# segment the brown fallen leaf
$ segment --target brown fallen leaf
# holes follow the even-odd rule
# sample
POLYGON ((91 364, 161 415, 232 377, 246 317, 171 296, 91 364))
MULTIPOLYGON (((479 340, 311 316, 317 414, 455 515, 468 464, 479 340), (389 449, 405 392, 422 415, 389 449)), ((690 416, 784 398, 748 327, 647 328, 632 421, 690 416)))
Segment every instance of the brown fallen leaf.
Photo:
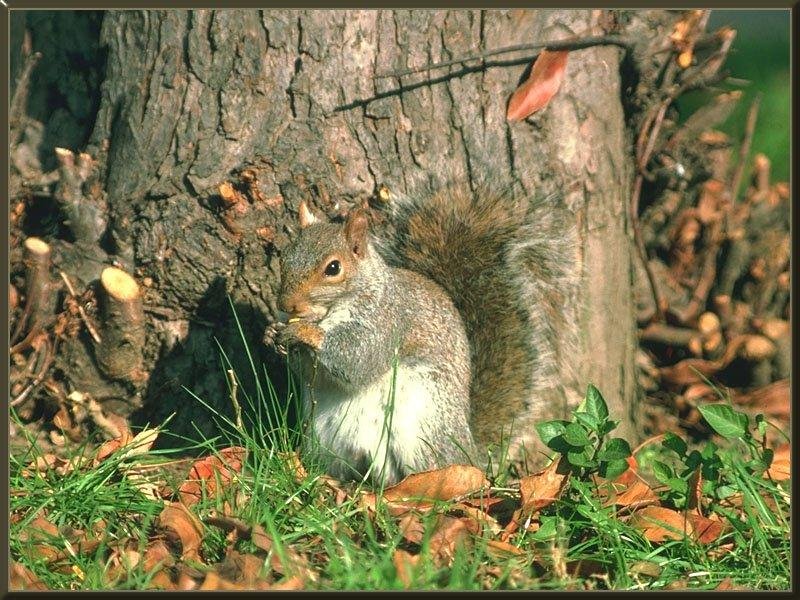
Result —
POLYGON ((201 581, 205 580, 205 575, 193 569, 190 569, 184 565, 183 565, 178 574, 176 584, 176 589, 182 591, 188 591, 197 589, 201 581))
POLYGON ((165 568, 156 572, 150 579, 146 589, 151 589, 174 590, 178 589, 170 574, 165 568))
POLYGON ((37 457, 27 468, 22 469, 21 475, 26 478, 32 477, 36 473, 44 473, 51 470, 62 476, 72 470, 73 466, 71 462, 55 455, 55 454, 48 453, 37 457))
POLYGON ((721 581, 715 589, 717 591, 741 591, 753 589, 743 586, 734 584, 732 579, 730 577, 726 577, 721 581))
POLYGON ((546 106, 559 89, 563 79, 567 62, 568 50, 554 51, 542 50, 534 62, 528 79, 514 91, 510 99, 507 110, 507 121, 516 121, 524 119, 530 115, 546 106))
POLYGON ((784 481, 791 478, 791 448, 788 443, 781 446, 775 450, 772 462, 765 474, 774 481, 784 481))
POLYGON ((384 490, 383 497, 389 501, 395 501, 419 498, 447 501, 471 494, 483 488, 488 488, 490 484, 481 470, 473 466, 467 465, 452 465, 441 469, 422 472, 410 475, 395 485, 384 490))
POLYGON ((562 456, 558 461, 553 461, 549 466, 535 474, 524 477, 520 481, 520 491, 522 502, 522 513, 529 514, 536 512, 556 501, 562 494, 568 481, 570 470, 566 457, 562 456))
POLYGON ((429 551, 434 563, 440 566, 450 566, 458 549, 468 546, 470 541, 469 533, 477 533, 471 520, 444 515, 440 515, 429 541, 429 551))
POLYGON ((618 494, 615 498, 610 498, 606 505, 615 504, 621 507, 625 507, 631 510, 658 503, 659 501, 658 497, 649 485, 638 479, 637 479, 622 492, 618 494))
POLYGON ((406 589, 409 589, 413 584, 415 576, 415 569, 420 560, 420 555, 413 555, 402 549, 396 549, 393 555, 393 562, 397 573, 397 577, 406 589))
POLYGON ((503 528, 494 517, 486 512, 467 503, 458 503, 452 506, 451 512, 460 514, 471 519, 477 523, 480 528, 485 528, 489 530, 493 536, 499 535, 503 528))
POLYGON ((181 548, 181 559, 200 560, 199 551, 202 542, 203 526, 199 519, 191 513, 187 506, 178 502, 170 502, 164 508, 158 518, 159 527, 164 530, 165 537, 168 543, 181 548))
MULTIPOLYGON (((614 483, 629 486, 638 480, 637 474, 638 472, 638 464, 634 456, 630 456, 626 458, 629 468, 625 471, 614 480, 614 483)), ((657 435, 652 437, 658 437, 657 435)))
POLYGON ((272 585, 269 589, 274 590, 301 590, 305 588, 305 581, 302 577, 295 575, 291 576, 285 577, 282 580, 272 585))
POLYGON ((487 553, 498 560, 507 560, 512 557, 521 556, 525 554, 521 549, 514 545, 505 541, 495 540, 487 540, 487 553))
POLYGON ((272 584, 269 569, 265 569, 265 558, 249 554, 245 554, 229 548, 223 561, 217 567, 218 574, 225 579, 242 585, 247 589, 268 589, 272 584))
POLYGON ((173 556, 166 544, 160 539, 156 539, 149 544, 145 551, 143 559, 143 569, 146 574, 158 568, 165 567, 170 567, 174 565, 175 561, 173 556))
POLYGON ((179 494, 182 501, 187 505, 191 505, 202 499, 204 489, 208 498, 218 495, 218 486, 225 486, 242 470, 246 455, 246 449, 242 447, 229 447, 219 451, 217 455, 209 456, 194 463, 185 482, 179 487, 179 494))
POLYGON ((417 544, 421 543, 423 539, 425 531, 424 526, 418 513, 409 512, 399 518, 398 525, 400 532, 404 539, 410 543, 417 544))
POLYGON ((48 590, 45 584, 41 582, 37 576, 25 566, 13 560, 10 566, 10 590, 48 590))
POLYGON ((686 536, 691 536, 693 532, 691 521, 682 514, 668 508, 656 506, 649 506, 636 511, 631 517, 629 524, 641 531, 647 540, 654 542, 662 542, 668 540, 679 540, 686 536))
POLYGON ((717 540, 726 529, 726 524, 712 513, 711 518, 703 516, 698 510, 688 510, 687 517, 692 526, 692 538, 703 544, 708 544, 717 540))
POLYGON ((250 589, 248 586, 240 583, 230 581, 222 577, 213 571, 209 571, 206 575, 203 581, 197 589, 202 590, 213 590, 234 591, 238 591, 250 589))

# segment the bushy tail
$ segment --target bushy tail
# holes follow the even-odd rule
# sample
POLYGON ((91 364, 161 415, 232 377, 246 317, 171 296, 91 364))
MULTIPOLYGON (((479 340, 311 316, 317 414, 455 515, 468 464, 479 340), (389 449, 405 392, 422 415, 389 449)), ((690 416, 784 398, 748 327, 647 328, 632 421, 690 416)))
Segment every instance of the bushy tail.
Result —
POLYGON ((527 198, 487 185, 475 191, 465 187, 448 187, 429 197, 391 196, 387 204, 387 218, 376 238, 380 252, 390 264, 414 270, 435 281, 446 290, 463 317, 470 342, 473 375, 471 385, 473 434, 482 447, 509 438, 515 446, 536 441, 533 423, 543 419, 560 417, 567 410, 563 384, 573 375, 563 372, 576 342, 576 313, 574 309, 578 278, 577 242, 573 215, 555 198, 527 198))

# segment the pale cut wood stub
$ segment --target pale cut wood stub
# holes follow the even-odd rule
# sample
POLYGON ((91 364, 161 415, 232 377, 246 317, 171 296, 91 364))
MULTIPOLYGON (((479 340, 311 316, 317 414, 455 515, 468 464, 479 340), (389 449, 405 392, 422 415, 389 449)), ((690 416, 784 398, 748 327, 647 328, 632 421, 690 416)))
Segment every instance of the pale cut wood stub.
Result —
POLYGON ((98 365, 105 375, 113 379, 120 379, 135 382, 142 378, 142 355, 145 338, 144 313, 138 285, 131 275, 116 267, 108 267, 101 273, 101 343, 94 346, 98 365))
POLYGON ((107 293, 121 302, 129 302, 139 298, 139 286, 133 278, 121 269, 114 267, 109 267, 104 270, 101 275, 101 280, 103 287, 107 293))
POLYGON ((48 299, 50 292, 51 285, 49 273, 51 261, 51 250, 49 244, 38 238, 32 237, 25 240, 24 245, 24 261, 26 269, 26 289, 25 312, 19 323, 18 328, 22 328, 27 320, 29 331, 39 325, 47 316, 49 304, 48 299))

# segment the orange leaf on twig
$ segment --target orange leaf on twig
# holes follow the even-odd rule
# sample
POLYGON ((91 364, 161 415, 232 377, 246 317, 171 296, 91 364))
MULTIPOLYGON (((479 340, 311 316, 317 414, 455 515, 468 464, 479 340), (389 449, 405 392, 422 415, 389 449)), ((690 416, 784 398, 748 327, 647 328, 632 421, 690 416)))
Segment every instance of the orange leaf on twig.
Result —
POLYGON ((554 51, 542 50, 533 64, 529 78, 515 90, 510 99, 507 111, 507 120, 516 121, 524 119, 535 112, 545 107, 557 92, 562 82, 567 62, 568 50, 554 51))

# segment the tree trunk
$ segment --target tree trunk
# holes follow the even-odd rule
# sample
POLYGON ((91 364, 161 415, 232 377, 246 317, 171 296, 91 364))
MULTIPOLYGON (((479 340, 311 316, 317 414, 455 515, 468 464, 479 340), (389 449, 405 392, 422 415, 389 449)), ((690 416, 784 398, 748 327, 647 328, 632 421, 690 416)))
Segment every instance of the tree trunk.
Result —
POLYGON ((558 191, 579 225, 583 282, 578 298, 581 344, 579 355, 566 357, 579 371, 580 386, 594 382, 630 435, 637 393, 634 370, 635 324, 631 290, 633 257, 627 212, 632 170, 631 141, 623 108, 622 49, 609 45, 571 52, 562 88, 545 109, 518 123, 506 122, 507 99, 521 80, 531 59, 477 68, 454 67, 383 79, 379 74, 508 46, 598 33, 609 15, 602 11, 268 11, 110 11, 104 18, 100 40, 108 48, 108 65, 96 124, 88 152, 98 159, 108 203, 110 251, 143 286, 147 336, 142 417, 155 422, 177 411, 170 428, 180 434, 215 431, 207 409, 184 390, 184 386, 222 413, 231 414, 219 348, 223 349, 249 388, 247 360, 226 299, 229 293, 256 361, 263 361, 279 390, 284 384, 285 366, 261 344, 263 331, 275 310, 279 254, 291 237, 299 200, 306 198, 331 217, 386 187, 404 191, 421 178, 436 187, 452 176, 474 181, 489 176, 543 196, 558 191))

